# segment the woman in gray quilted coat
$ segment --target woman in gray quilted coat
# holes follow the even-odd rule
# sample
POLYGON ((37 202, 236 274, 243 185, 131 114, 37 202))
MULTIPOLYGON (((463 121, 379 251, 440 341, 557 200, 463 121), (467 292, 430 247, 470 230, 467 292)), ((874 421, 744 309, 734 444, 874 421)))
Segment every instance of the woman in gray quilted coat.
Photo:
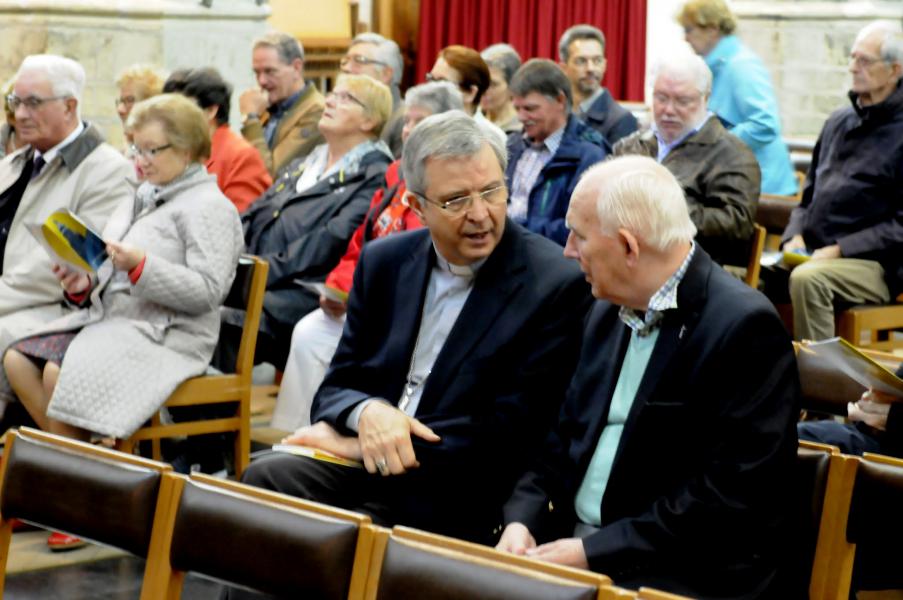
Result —
POLYGON ((116 208, 103 233, 108 257, 92 276, 57 266, 53 268, 68 299, 80 308, 47 326, 42 332, 13 344, 2 361, 11 386, 37 424, 44 430, 79 439, 89 439, 92 433, 125 439, 148 419, 183 380, 204 373, 219 335, 219 307, 230 287, 243 241, 239 215, 230 201, 218 190, 215 177, 208 174, 202 164, 211 149, 205 114, 190 99, 169 93, 135 105, 128 124, 133 131, 135 162, 145 178, 133 199, 116 208))

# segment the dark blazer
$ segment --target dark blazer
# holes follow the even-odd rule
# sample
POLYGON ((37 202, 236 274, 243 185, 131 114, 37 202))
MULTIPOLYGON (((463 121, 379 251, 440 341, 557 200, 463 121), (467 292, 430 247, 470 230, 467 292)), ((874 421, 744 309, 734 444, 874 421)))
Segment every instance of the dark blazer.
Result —
POLYGON ((310 311, 318 307, 318 296, 295 283, 295 279, 322 281, 339 262, 355 230, 364 219, 373 193, 381 186, 391 158, 381 151, 373 150, 364 156, 357 171, 339 173, 321 180, 300 194, 294 190, 303 169, 303 159, 293 163, 249 209, 242 217, 247 251, 268 261, 269 267, 261 330, 285 339, 286 345, 296 322, 310 311))
MULTIPOLYGON (((787 512, 795 503, 792 478, 797 442, 795 427, 799 402, 799 385, 792 343, 767 299, 721 270, 699 246, 678 289, 678 308, 667 312, 653 353, 627 419, 601 506, 602 530, 583 540, 590 567, 624 586, 649 585, 701 598, 786 597, 772 592, 785 583, 777 573, 787 512)), ((575 522, 574 500, 602 431, 630 336, 630 329, 619 320, 617 306, 599 300, 588 315, 582 353, 555 431, 541 460, 520 481, 505 509, 505 523, 522 522, 541 540, 572 536, 575 522)))
MULTIPOLYGON (((501 523, 501 506, 526 467, 526 459, 540 447, 558 410, 577 358, 582 321, 590 302, 589 290, 575 262, 565 259, 559 246, 508 221, 498 246, 480 268, 472 290, 425 383, 416 416, 443 438, 437 445, 413 439, 420 467, 394 480, 411 482, 406 494, 398 494, 411 504, 404 523, 481 541, 490 541, 492 529, 501 523)), ((430 273, 436 259, 429 232, 425 229, 388 236, 365 245, 354 275, 344 332, 330 367, 312 405, 312 422, 325 421, 345 433, 348 414, 361 402, 374 396, 396 403, 400 398, 411 360, 430 273)))
POLYGON ((615 101, 607 89, 603 89, 603 93, 596 99, 590 107, 581 117, 588 125, 600 133, 612 146, 621 139, 638 130, 638 122, 635 116, 615 101))

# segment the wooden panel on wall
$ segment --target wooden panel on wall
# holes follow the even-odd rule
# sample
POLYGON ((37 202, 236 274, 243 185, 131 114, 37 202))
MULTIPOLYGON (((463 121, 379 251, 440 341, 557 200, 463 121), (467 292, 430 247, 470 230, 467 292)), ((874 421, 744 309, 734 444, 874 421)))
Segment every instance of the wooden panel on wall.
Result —
POLYGON ((399 45, 405 60, 405 73, 403 79, 403 87, 407 87, 416 83, 413 79, 413 60, 416 55, 420 12, 420 0, 373 0, 372 9, 373 31, 393 40, 399 45))
POLYGON ((348 39, 352 38, 351 25, 351 10, 348 0, 268 0, 273 12, 268 22, 272 27, 293 35, 301 40, 316 39, 348 39))

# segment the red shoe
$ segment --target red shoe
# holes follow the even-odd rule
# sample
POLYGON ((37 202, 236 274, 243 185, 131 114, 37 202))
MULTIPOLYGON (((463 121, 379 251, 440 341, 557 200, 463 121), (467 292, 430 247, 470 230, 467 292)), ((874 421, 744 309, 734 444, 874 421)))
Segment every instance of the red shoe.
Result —
POLYGON ((37 528, 17 518, 13 518, 9 520, 11 528, 12 533, 24 531, 33 530, 37 528))
POLYGON ((47 540, 47 544, 50 550, 56 552, 74 550, 85 546, 89 543, 78 538, 61 532, 52 532, 47 540))

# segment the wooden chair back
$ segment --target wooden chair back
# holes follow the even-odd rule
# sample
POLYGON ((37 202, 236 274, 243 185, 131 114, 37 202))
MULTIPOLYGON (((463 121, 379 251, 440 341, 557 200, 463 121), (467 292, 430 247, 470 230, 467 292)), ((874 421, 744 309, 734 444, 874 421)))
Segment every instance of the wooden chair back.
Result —
POLYGON ((175 391, 165 404, 167 408, 216 404, 234 404, 235 412, 230 416, 165 424, 158 413, 149 424, 139 429, 127 440, 118 441, 117 447, 124 452, 132 452, 139 441, 151 439, 154 459, 160 460, 160 439, 214 433, 235 432, 235 475, 239 477, 250 461, 250 405, 254 359, 268 271, 268 263, 255 256, 242 256, 238 264, 234 281, 223 305, 230 308, 243 309, 245 314, 235 373, 199 376, 183 382, 175 391))
POLYGON ((0 475, 0 582, 1 597, 11 537, 11 519, 16 518, 34 524, 119 548, 141 557, 153 556, 159 549, 162 535, 155 525, 158 519, 164 519, 173 488, 164 475, 171 471, 171 466, 28 428, 8 431, 0 475))
POLYGON ((757 289, 759 280, 761 265, 761 260, 767 233, 764 227, 755 223, 753 236, 750 242, 749 256, 744 279, 745 283, 754 289, 757 289))
POLYGON ((242 484, 193 473, 190 478, 177 474, 176 500, 168 522, 162 525, 166 534, 160 561, 145 581, 145 586, 162 598, 173 600, 180 598, 185 573, 194 572, 240 587, 281 597, 310 597, 340 600, 362 598, 370 558, 373 535, 369 517, 242 484))
POLYGON ((532 559, 500 552, 488 547, 399 526, 390 531, 381 528, 377 533, 367 584, 366 599, 371 600, 399 600, 429 598, 433 600, 461 600, 489 598, 527 600, 547 598, 593 600, 602 598, 602 588, 612 584, 608 577, 587 571, 545 563, 532 559))

